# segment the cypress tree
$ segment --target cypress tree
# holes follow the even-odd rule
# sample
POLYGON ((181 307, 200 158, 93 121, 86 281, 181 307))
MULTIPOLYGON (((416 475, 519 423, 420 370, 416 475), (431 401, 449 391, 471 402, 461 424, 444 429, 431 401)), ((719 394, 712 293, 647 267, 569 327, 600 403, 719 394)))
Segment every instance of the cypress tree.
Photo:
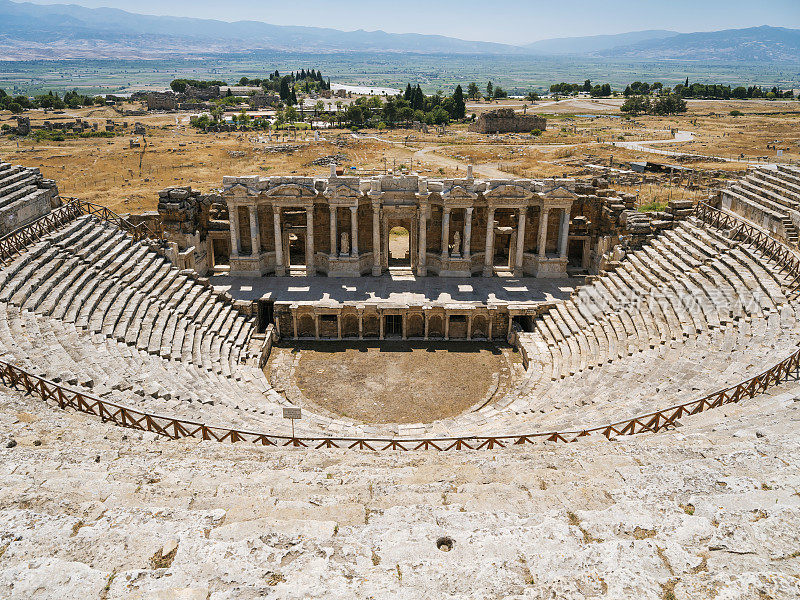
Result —
POLYGON ((457 85, 454 92, 453 97, 453 104, 454 114, 451 116, 455 119, 463 119, 465 116, 466 108, 466 104, 464 99, 462 87, 459 85, 457 85))

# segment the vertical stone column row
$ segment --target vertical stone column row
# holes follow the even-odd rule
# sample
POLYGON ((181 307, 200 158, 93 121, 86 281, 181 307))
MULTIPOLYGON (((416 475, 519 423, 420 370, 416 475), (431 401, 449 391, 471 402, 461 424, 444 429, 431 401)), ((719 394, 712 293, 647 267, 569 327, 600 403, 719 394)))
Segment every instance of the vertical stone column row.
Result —
POLYGON ((231 258, 238 258, 240 251, 239 226, 238 206, 230 204, 228 205, 231 240, 231 258))
POLYGON ((465 259, 469 260, 471 255, 471 242, 472 220, 473 207, 468 207, 466 210, 463 237, 463 247, 462 254, 465 259))
POLYGON ((538 250, 538 256, 541 258, 545 258, 546 254, 546 245, 549 214, 549 208, 545 208, 540 212, 538 250))
POLYGON ((358 243, 358 225, 357 212, 358 206, 353 206, 355 207, 350 207, 351 213, 351 257, 356 258, 359 256, 358 243))
POLYGON ((565 258, 567 254, 568 236, 569 229, 570 211, 569 207, 562 210, 560 225, 559 248, 559 255, 561 258, 565 258))
POLYGON ((488 207, 486 236, 485 259, 483 273, 483 277, 491 277, 493 273, 494 235, 494 223, 495 207, 488 207))
POLYGON ((441 255, 442 261, 446 261, 449 257, 449 234, 450 212, 451 208, 445 207, 443 208, 442 229, 441 255))
POLYGON ((373 246, 373 263, 372 276, 378 276, 382 273, 381 262, 380 235, 380 204, 374 202, 372 203, 373 215, 373 224, 372 228, 373 246))
POLYGON ((254 204, 248 207, 250 226, 251 248, 251 255, 254 257, 258 257, 260 253, 260 249, 261 245, 260 240, 260 233, 258 219, 257 208, 254 204))
POLYGON ((525 234, 526 218, 527 208, 524 207, 519 209, 516 249, 516 254, 514 266, 514 275, 517 277, 521 277, 523 273, 523 258, 525 234))
POLYGON ((419 246, 417 268, 417 276, 427 276, 427 270, 426 264, 427 254, 427 205, 420 205, 419 214, 419 246))
POLYGON ((285 269, 283 253, 282 233, 280 207, 277 206, 273 206, 274 229, 275 243, 275 272, 276 276, 285 276, 285 269))
POLYGON ((315 275, 314 238, 314 222, 313 205, 306 208, 306 247, 305 251, 306 255, 306 275, 311 276, 315 275))
POLYGON ((337 213, 338 208, 334 205, 329 206, 330 216, 330 258, 335 258, 338 254, 337 250, 338 246, 338 236, 337 213))

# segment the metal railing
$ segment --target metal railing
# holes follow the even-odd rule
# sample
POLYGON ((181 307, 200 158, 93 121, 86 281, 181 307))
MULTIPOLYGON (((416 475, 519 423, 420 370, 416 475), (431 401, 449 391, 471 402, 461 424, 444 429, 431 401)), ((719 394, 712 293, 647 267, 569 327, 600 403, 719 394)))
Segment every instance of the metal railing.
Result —
POLYGON ((51 233, 66 223, 73 220, 82 214, 80 204, 70 202, 63 206, 58 208, 28 224, 13 231, 0 239, 0 265, 4 264, 10 259, 18 254, 32 243, 51 233))
MULTIPOLYGON (((98 398, 42 378, 0 359, 0 380, 7 386, 37 395, 45 402, 54 402, 62 409, 73 409, 119 426, 153 433, 173 439, 188 438, 234 443, 245 442, 267 446, 315 449, 328 448, 356 449, 372 451, 391 450, 432 450, 493 449, 530 444, 543 441, 568 443, 595 434, 607 438, 657 432, 678 426, 681 417, 693 415, 747 398, 751 398, 784 381, 800 379, 800 349, 760 374, 701 398, 611 423, 588 427, 584 429, 501 435, 476 435, 421 438, 389 437, 345 437, 314 435, 286 435, 237 429, 151 413, 98 398)), ((736 217, 705 205, 698 205, 694 215, 708 224, 729 230, 734 237, 742 238, 758 246, 762 252, 795 277, 792 286, 799 288, 800 261, 795 254, 762 232, 736 217)))
POLYGON ((155 231, 143 223, 134 225, 106 207, 74 198, 64 198, 65 204, 32 222, 13 231, 0 239, 0 265, 4 264, 32 243, 51 233, 63 225, 82 215, 91 215, 103 221, 111 223, 132 236, 136 242, 146 239, 158 241, 163 240, 163 230, 155 231))
POLYGON ((729 236, 733 239, 743 240, 755 246, 765 255, 780 267, 778 273, 786 272, 792 279, 788 285, 788 299, 795 300, 800 294, 800 257, 790 248, 764 231, 756 227, 742 218, 730 213, 715 208, 705 203, 700 203, 695 206, 694 216, 713 227, 727 231, 729 236))
POLYGON ((656 432, 677 426, 680 418, 753 397, 782 382, 800 378, 800 349, 766 371, 735 385, 713 393, 702 398, 624 420, 579 430, 552 431, 502 435, 477 435, 423 438, 377 437, 295 436, 252 431, 205 424, 200 422, 150 413, 105 400, 59 385, 4 361, 0 361, 0 381, 12 388, 24 390, 26 394, 36 394, 44 401, 54 402, 62 409, 73 409, 119 426, 153 433, 174 439, 187 438, 235 443, 246 442, 266 446, 316 449, 327 448, 354 449, 375 451, 388 450, 429 450, 494 449, 535 443, 539 441, 560 442, 572 442, 589 435, 598 434, 607 438, 656 432))
POLYGON ((144 222, 134 225, 113 211, 104 206, 75 198, 67 198, 69 204, 77 204, 80 208, 82 214, 94 216, 100 220, 112 223, 122 230, 132 235, 135 241, 140 241, 144 239, 148 239, 159 241, 163 239, 163 229, 153 230, 144 222))

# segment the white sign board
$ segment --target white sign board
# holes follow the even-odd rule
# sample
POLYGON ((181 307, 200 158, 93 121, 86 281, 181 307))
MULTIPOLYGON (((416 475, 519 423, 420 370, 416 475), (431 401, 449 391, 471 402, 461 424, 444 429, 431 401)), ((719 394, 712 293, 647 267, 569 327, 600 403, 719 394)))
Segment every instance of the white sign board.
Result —
POLYGON ((283 407, 283 418, 288 419, 301 419, 301 408, 297 407, 283 407))

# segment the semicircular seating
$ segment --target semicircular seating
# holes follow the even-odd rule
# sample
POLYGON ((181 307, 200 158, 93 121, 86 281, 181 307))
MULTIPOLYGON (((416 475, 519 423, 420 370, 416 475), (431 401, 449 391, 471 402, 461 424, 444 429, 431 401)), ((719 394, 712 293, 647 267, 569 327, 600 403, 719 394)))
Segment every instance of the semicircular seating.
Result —
MULTIPOLYGON (((769 368, 796 348, 799 308, 785 296, 788 277, 756 248, 730 239, 697 221, 689 219, 627 256, 616 270, 600 275, 533 321, 532 331, 517 333, 527 367, 512 391, 482 409, 416 427, 413 435, 437 436, 518 433, 557 429, 578 429, 622 419, 696 398, 769 368)), ((180 272, 145 242, 137 242, 114 226, 84 215, 27 248, 0 270, 0 357, 43 377, 75 386, 137 409, 209 423, 277 433, 289 431, 280 409, 289 402, 272 388, 249 349, 254 322, 188 272, 180 272)), ((400 425, 367 425, 344 418, 331 418, 306 410, 297 432, 354 436, 401 435, 410 430, 400 425)))

